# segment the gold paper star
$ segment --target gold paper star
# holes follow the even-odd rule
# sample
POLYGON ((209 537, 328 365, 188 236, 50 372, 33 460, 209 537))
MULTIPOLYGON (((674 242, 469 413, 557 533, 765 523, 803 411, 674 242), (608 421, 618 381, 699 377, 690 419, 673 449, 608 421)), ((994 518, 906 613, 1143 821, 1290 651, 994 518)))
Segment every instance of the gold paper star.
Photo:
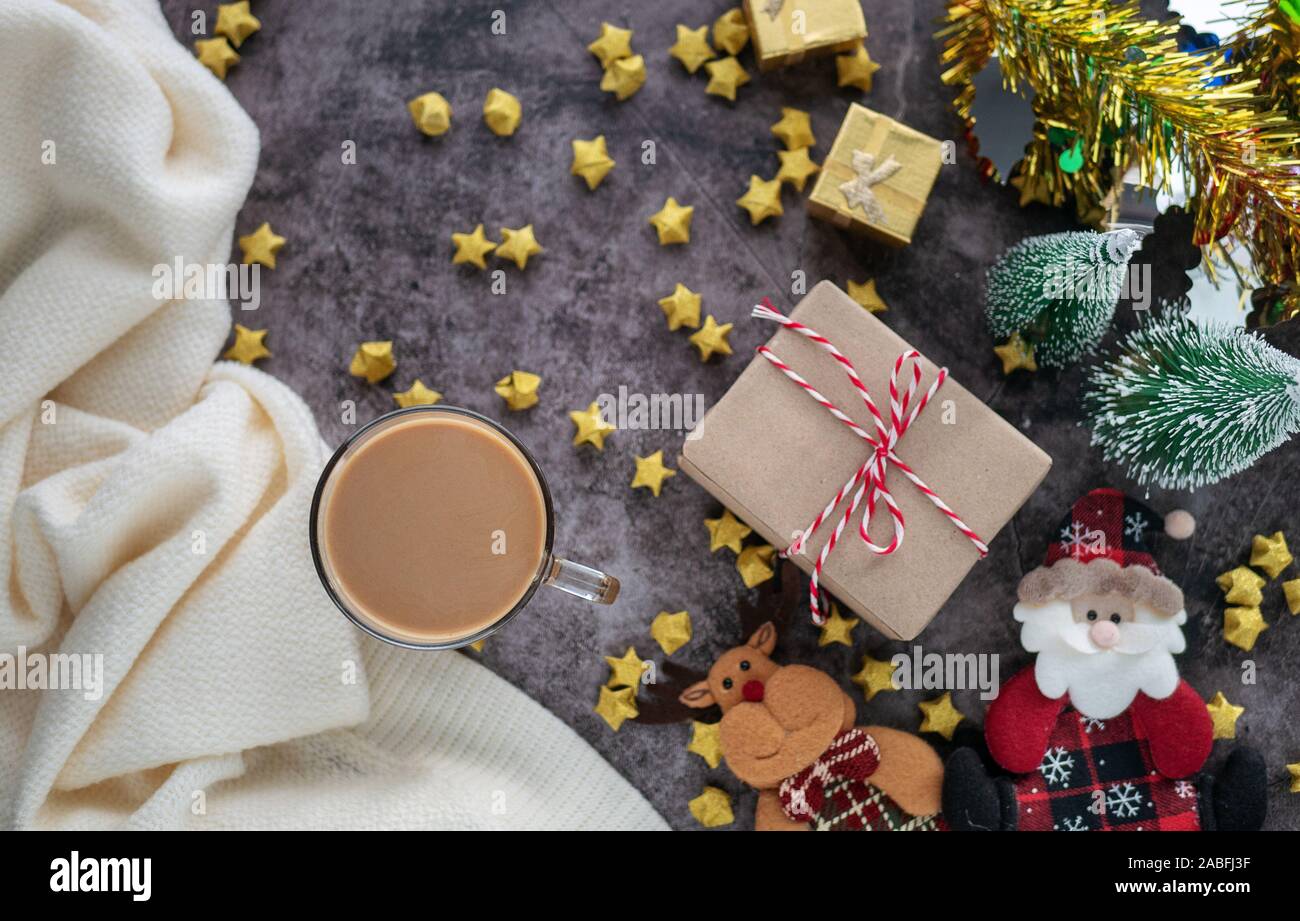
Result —
POLYGON ((836 604, 832 601, 830 614, 825 623, 821 628, 818 645, 825 646, 836 643, 852 647, 853 643, 852 632, 859 622, 857 617, 842 617, 836 604))
POLYGON ((710 534, 710 551, 715 552, 723 547, 727 547, 737 554, 741 552, 743 540, 752 533, 752 529, 735 518, 729 510, 725 509, 718 519, 705 519, 704 523, 710 534))
POLYGON ((576 139, 572 140, 573 156, 570 174, 583 177, 590 190, 594 190, 615 166, 615 161, 609 157, 606 147, 606 140, 602 134, 590 141, 576 139))
POLYGON ((1018 333, 1013 333, 1007 342, 994 348, 995 354, 1001 359, 1003 375, 1009 375, 1020 368, 1031 372, 1037 371, 1037 367, 1032 346, 1024 342, 1018 333))
POLYGON ((1023 208, 1029 204, 1035 202, 1050 206, 1054 205, 1054 197, 1049 180, 1042 175, 1030 176, 1019 174, 1011 179, 1008 184, 1019 191, 1019 207, 1023 208))
POLYGON ((697 721, 692 721, 692 738, 686 751, 699 755, 711 769, 717 768, 721 761, 723 754, 720 737, 720 727, 718 723, 705 723, 697 721))
POLYGON ((1293 615, 1300 613, 1300 579, 1294 579, 1283 582, 1282 586, 1289 611, 1293 615))
POLYGON ((402 408, 425 405, 434 405, 442 399, 442 394, 425 386, 421 380, 417 378, 406 392, 397 392, 393 394, 394 399, 398 406, 402 408))
POLYGON ((692 634, 692 627, 689 613, 685 610, 672 613, 662 610, 652 621, 650 632, 652 637, 658 642, 666 655, 670 655, 690 641, 692 634))
POLYGON ((740 53, 748 42, 750 37, 748 24, 742 9, 738 8, 731 8, 722 14, 713 25, 713 43, 719 48, 734 56, 740 53))
POLYGON ((639 687, 647 664, 638 657, 634 648, 629 646, 623 657, 604 656, 604 658, 611 671, 606 686, 612 689, 623 687, 629 687, 636 691, 639 687))
POLYGON ((276 268, 276 256, 285 243, 285 238, 277 235, 273 232, 269 223, 265 222, 251 234, 240 237, 238 242, 243 254, 242 262, 246 264, 259 263, 271 269, 276 268))
POLYGON ((705 67, 709 75, 709 80, 705 93, 720 96, 734 103, 737 88, 746 84, 751 80, 748 73, 735 57, 727 57, 720 60, 708 62, 705 67))
POLYGON ((873 75, 880 69, 880 65, 872 61, 864 45, 859 45, 853 52, 836 56, 837 82, 838 87, 852 86, 864 92, 871 92, 873 85, 873 75))
POLYGON ((605 438, 616 431, 616 427, 605 421, 597 402, 592 402, 585 411, 570 411, 569 416, 575 425, 576 431, 572 442, 575 447, 586 443, 594 445, 598 450, 603 451, 605 438))
POLYGON ((1226 641, 1248 652, 1252 650, 1260 633, 1267 629, 1268 625, 1263 619, 1259 608, 1252 606, 1228 607, 1224 615, 1224 637, 1226 641))
POLYGON ((1292 562, 1293 558, 1288 549, 1283 532, 1277 531, 1270 537, 1256 535, 1253 540, 1250 565, 1267 573, 1270 579, 1275 578, 1292 562))
POLYGON ((469 644, 469 647, 478 653, 482 653, 485 643, 485 639, 482 639, 469 644))
POLYGON ((772 564, 776 553, 775 547, 765 544, 760 544, 743 548, 737 556, 736 567, 747 588, 753 588, 773 578, 776 572, 772 564))
POLYGON ((612 730, 617 731, 626 719, 635 719, 639 714, 635 701, 635 688, 629 687, 615 691, 605 686, 601 686, 599 693, 599 701, 593 711, 602 717, 612 730))
POLYGON ((264 346, 264 339, 267 334, 267 330, 251 330, 239 324, 234 324, 235 340, 231 347, 223 354, 223 358, 238 361, 247 365, 251 365, 257 360, 271 356, 271 352, 264 346))
POLYGON ((608 68, 610 64, 617 60, 632 56, 631 41, 633 34, 631 30, 623 29, 606 22, 602 22, 599 38, 587 46, 588 50, 598 58, 603 68, 608 68))
POLYGON ((791 150, 776 152, 781 164, 775 179, 780 182, 789 183, 798 191, 802 192, 808 179, 820 171, 820 166, 810 159, 807 148, 802 147, 791 150))
POLYGON ((655 227, 660 245, 684 244, 690 241, 690 226, 693 213, 693 206, 682 206, 670 195, 661 209, 649 218, 649 222, 655 227))
POLYGON ((536 241, 532 223, 520 229, 501 228, 501 234, 504 240, 496 247, 496 256, 514 262, 520 270, 525 270, 529 257, 543 252, 543 248, 536 241))
POLYGON ((1300 793, 1300 762, 1296 763, 1285 765, 1291 777, 1289 792, 1294 793, 1300 793))
POLYGON ((225 80, 229 67, 240 62, 240 56, 233 50, 225 37, 220 37, 211 39, 195 41, 196 54, 199 61, 221 80, 225 80))
POLYGON ((751 225, 756 225, 770 217, 783 215, 783 210, 780 198, 781 183, 780 179, 762 180, 756 175, 751 175, 748 189, 736 203, 750 214, 751 225))
POLYGON ((539 403, 538 391, 542 380, 541 376, 528 372, 517 370, 496 382, 494 389, 497 394, 504 399, 508 408, 513 411, 523 411, 539 403))
POLYGON ((436 92, 429 92, 408 101, 408 110, 416 127, 427 136, 440 136, 450 129, 452 110, 446 98, 436 92))
POLYGON ((884 312, 888 309, 886 304, 878 293, 876 286, 876 282, 874 278, 861 283, 848 281, 848 293, 851 299, 873 314, 884 312))
POLYGON ((726 338, 735 324, 729 323, 718 325, 711 314, 706 317, 704 326, 690 336, 689 341, 699 352, 702 361, 708 361, 714 353, 725 355, 732 355, 732 350, 726 338))
POLYGON ((641 54, 615 61, 605 70, 600 85, 601 90, 614 93, 617 101, 623 101, 635 94, 644 84, 646 77, 645 63, 641 54))
POLYGON ((784 106, 781 110, 782 117, 778 122, 771 126, 771 132, 781 140, 788 151, 814 146, 816 142, 811 128, 810 115, 805 111, 784 106))
POLYGON ((933 701, 923 701, 917 704, 925 715, 920 728, 920 732, 935 732, 951 742, 955 728, 965 717, 952 705, 951 692, 945 692, 941 698, 933 701))
POLYGON ((635 456, 636 472, 630 488, 649 488, 655 497, 659 497, 664 479, 675 477, 676 471, 663 465, 663 451, 659 450, 645 458, 635 456))
POLYGON ((240 47, 245 39, 260 29, 261 22, 251 14, 249 2, 243 1, 227 4, 219 4, 217 10, 217 21, 213 31, 217 34, 226 36, 235 48, 240 47))
POLYGON ((471 264, 480 269, 486 269, 486 264, 485 256, 491 253, 498 245, 486 238, 483 224, 479 223, 472 233, 452 233, 452 240, 456 250, 453 256, 453 264, 471 264))
POLYGON ((676 43, 668 49, 670 55, 680 61, 689 73, 694 74, 704 62, 715 57, 715 53, 708 40, 708 26, 703 26, 693 30, 682 24, 676 24, 676 43))
POLYGON ((499 136, 508 137, 515 132, 521 120, 522 109, 519 100, 511 94, 498 88, 492 88, 486 96, 483 109, 484 119, 490 130, 499 136))
POLYGON ((1236 722, 1245 711, 1244 707, 1235 706, 1229 703, 1222 691, 1216 693, 1215 697, 1206 705, 1213 722, 1213 738, 1217 740, 1231 740, 1236 738, 1236 722))
POLYGON ((349 371, 354 376, 363 377, 371 384, 377 383, 388 377, 397 366, 393 354, 391 341, 370 341, 361 343, 351 361, 349 371))
POLYGON ((868 656, 864 656, 861 670, 850 678, 852 682, 862 688, 866 701, 870 702, 878 693, 898 690, 893 683, 894 667, 891 662, 878 660, 868 656))
POLYGON ((1239 566, 1217 577, 1216 583, 1225 594, 1225 600, 1231 604, 1250 606, 1259 606, 1262 601, 1262 593, 1260 589, 1266 584, 1265 580, 1248 567, 1239 566))
POLYGON ((674 331, 684 326, 696 329, 701 324, 699 319, 701 300, 700 295, 679 282, 670 296, 659 299, 658 303, 666 316, 669 330, 674 331))
POLYGON ((688 807, 694 818, 702 825, 709 828, 733 824, 734 817, 729 796, 719 788, 706 786, 700 795, 690 801, 688 807))

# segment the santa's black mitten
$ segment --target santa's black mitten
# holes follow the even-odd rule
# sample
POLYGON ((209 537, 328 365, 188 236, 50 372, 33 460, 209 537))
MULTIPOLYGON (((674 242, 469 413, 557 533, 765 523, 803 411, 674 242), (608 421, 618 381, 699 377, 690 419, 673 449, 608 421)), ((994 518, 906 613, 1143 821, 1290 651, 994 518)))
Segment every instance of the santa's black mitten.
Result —
POLYGON ((992 776, 997 777, 1005 774, 1004 770, 992 757, 987 746, 983 728, 974 726, 968 727, 963 726, 955 730, 949 751, 953 752, 961 748, 968 748, 976 752, 988 773, 992 776))
POLYGON ((1267 771, 1264 759, 1256 750, 1246 747, 1237 747, 1232 751, 1210 786, 1210 798, 1215 831, 1259 831, 1262 827, 1266 816, 1267 800, 1267 771))
POLYGON ((946 760, 942 797, 943 814, 946 823, 953 831, 993 831, 1009 829, 1014 823, 1014 800, 1000 786, 1006 785, 990 777, 977 751, 971 748, 959 748, 946 760))

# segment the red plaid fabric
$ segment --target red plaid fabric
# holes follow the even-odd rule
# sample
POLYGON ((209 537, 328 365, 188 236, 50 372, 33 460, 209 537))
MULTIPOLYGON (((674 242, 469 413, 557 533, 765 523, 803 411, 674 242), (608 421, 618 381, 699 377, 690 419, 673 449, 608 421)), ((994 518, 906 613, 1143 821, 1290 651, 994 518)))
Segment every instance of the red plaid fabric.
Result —
POLYGON ((883 791, 867 781, 846 780, 834 783, 827 788, 822 807, 810 823, 815 831, 932 831, 947 830, 940 815, 914 816, 908 813, 883 791))
POLYGON ((875 740, 862 729, 855 728, 839 734, 827 750, 814 764, 784 781, 778 791, 785 814, 794 821, 808 822, 817 831, 917 831, 946 830, 939 815, 913 816, 905 811, 883 791, 871 784, 868 779, 880 764, 880 753, 875 740))
POLYGON ((1142 565, 1158 575, 1160 571, 1150 550, 1148 539, 1152 531, 1163 528, 1163 521, 1149 507, 1126 496, 1118 490, 1100 487, 1078 499, 1058 527, 1057 539, 1049 543, 1045 563, 1048 567, 1060 560, 1070 558, 1085 563, 1097 559, 1109 559, 1123 566, 1142 565))
POLYGON ((1069 706, 1058 717, 1040 768, 1015 781, 1019 831, 1194 831, 1200 829, 1197 788, 1191 780, 1172 780, 1158 773, 1151 760, 1147 738, 1138 730, 1130 711, 1103 721, 1087 718, 1069 706))
POLYGON ((778 791, 783 810, 794 821, 811 821, 821 810, 824 804, 827 788, 832 785, 840 786, 839 781, 863 782, 879 767, 879 749, 874 739, 862 729, 854 728, 838 734, 828 748, 813 764, 782 782, 778 791))

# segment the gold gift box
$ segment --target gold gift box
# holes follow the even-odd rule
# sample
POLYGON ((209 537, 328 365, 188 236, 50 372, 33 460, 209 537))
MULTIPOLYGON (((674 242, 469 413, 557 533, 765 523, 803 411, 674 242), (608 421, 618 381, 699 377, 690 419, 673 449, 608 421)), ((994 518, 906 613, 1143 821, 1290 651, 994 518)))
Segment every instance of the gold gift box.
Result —
POLYGON ((744 8, 760 70, 767 71, 800 63, 805 57, 853 50, 868 35, 860 0, 745 0, 744 8))
POLYGON ((851 104, 815 184, 807 205, 808 214, 843 228, 863 233, 890 245, 901 247, 909 244, 942 164, 943 150, 940 141, 858 104, 851 104), (866 197, 876 203, 878 210, 874 215, 868 205, 854 202, 845 186, 856 181, 866 185, 866 197), (873 171, 889 172, 890 159, 899 166, 892 174, 877 179, 870 176, 873 171), (860 166, 855 166, 855 154, 865 155, 860 166), (872 158, 868 169, 866 157, 872 158))

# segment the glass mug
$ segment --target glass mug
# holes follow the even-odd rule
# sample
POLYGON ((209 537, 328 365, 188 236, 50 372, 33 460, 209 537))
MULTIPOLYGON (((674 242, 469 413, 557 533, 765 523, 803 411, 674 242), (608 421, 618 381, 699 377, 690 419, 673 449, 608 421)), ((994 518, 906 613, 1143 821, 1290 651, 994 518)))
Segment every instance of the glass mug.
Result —
POLYGON ((470 645, 494 633, 520 612, 542 585, 550 585, 591 602, 610 605, 620 592, 618 579, 553 554, 555 524, 551 494, 542 470, 522 443, 498 423, 466 409, 435 404, 401 409, 377 418, 357 431, 338 448, 321 473, 310 512, 310 543, 315 568, 330 599, 360 629, 385 642, 412 649, 450 649, 470 645))

